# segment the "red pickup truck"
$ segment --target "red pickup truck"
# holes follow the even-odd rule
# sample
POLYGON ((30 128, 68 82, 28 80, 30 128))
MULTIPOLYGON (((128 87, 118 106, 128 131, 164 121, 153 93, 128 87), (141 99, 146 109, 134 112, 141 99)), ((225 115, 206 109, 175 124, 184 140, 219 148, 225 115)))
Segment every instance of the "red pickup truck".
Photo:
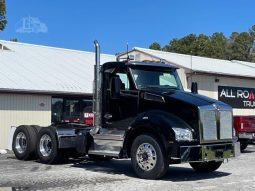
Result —
POLYGON ((255 116, 234 116, 234 126, 236 133, 236 137, 237 135, 239 142, 240 140, 241 151, 243 151, 247 148, 248 144, 255 142, 255 116))

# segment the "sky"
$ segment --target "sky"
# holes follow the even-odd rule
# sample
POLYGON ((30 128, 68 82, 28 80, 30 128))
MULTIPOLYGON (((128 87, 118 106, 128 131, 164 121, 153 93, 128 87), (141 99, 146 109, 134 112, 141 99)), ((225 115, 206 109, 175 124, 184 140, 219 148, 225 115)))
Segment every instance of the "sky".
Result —
POLYGON ((113 54, 125 51, 127 43, 130 49, 133 47, 140 47, 147 48, 152 42, 156 41, 165 46, 172 38, 179 38, 191 33, 211 35, 214 32, 222 32, 228 36, 233 32, 239 32, 246 31, 253 25, 255 25, 255 16, 254 12, 255 4, 255 0, 124 0, 30 0, 6 0, 8 25, 4 31, 0 33, 0 40, 9 40, 12 38, 16 38, 21 42, 51 46, 88 51, 94 51, 93 42, 96 38, 100 43, 102 52, 110 54, 113 54), (23 25, 24 20, 29 21, 30 25, 23 25))

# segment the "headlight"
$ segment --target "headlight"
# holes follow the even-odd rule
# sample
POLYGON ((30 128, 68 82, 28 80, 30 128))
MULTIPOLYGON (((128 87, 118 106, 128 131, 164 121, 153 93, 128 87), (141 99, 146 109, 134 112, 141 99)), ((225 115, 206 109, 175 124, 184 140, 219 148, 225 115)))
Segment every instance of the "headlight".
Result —
POLYGON ((192 141, 193 139, 193 135, 191 130, 185 128, 181 128, 175 127, 173 129, 175 133, 175 137, 177 141, 192 141))

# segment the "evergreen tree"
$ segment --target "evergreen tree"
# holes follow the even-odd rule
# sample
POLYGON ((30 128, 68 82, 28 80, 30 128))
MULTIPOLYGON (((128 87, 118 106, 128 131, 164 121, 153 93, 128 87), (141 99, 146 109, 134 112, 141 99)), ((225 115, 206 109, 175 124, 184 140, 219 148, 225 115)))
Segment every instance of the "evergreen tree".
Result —
POLYGON ((5 0, 0 0, 0 31, 3 31, 7 23, 6 16, 6 7, 5 0))
MULTIPOLYGON (((179 53, 184 54, 189 54, 206 57, 221 59, 234 60, 251 61, 255 62, 255 25, 247 32, 243 32, 239 33, 234 31, 229 38, 225 37, 223 33, 219 32, 215 32, 210 36, 203 34, 198 35, 192 34, 187 35, 179 39, 175 38, 170 41, 169 44, 165 45, 162 49, 163 51, 179 53)), ((161 50, 160 44, 158 42, 154 42, 149 48, 157 50, 161 50)))

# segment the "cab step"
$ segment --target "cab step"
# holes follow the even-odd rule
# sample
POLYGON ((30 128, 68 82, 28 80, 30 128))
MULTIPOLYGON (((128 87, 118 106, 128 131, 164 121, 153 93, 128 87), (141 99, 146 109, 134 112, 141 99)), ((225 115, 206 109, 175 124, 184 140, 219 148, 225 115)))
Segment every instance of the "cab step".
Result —
POLYGON ((104 150, 89 150, 88 153, 90 155, 95 155, 106 156, 119 157, 119 151, 104 150))
POLYGON ((93 144, 90 148, 88 152, 88 154, 99 155, 110 156, 119 157, 120 153, 121 150, 123 146, 124 136, 125 131, 111 130, 105 130, 103 131, 102 131, 98 134, 93 135, 93 140, 94 140, 93 144))

